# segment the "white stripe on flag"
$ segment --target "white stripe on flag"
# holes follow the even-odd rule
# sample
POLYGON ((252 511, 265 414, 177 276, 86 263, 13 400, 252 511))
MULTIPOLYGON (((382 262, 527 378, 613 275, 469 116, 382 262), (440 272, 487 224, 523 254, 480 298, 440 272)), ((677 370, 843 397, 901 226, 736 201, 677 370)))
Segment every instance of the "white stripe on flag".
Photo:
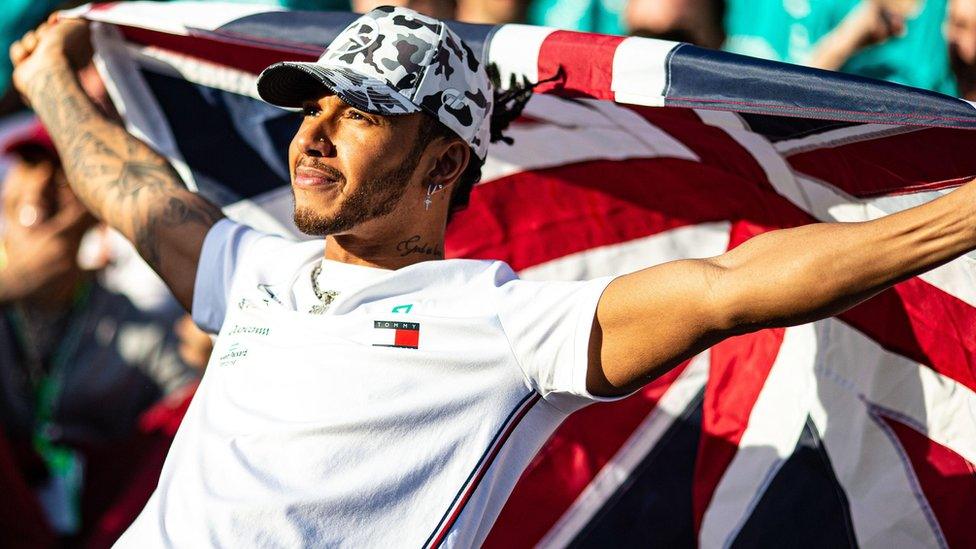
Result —
POLYGON ((491 145, 488 157, 482 171, 483 183, 523 171, 556 167, 593 160, 619 160, 631 158, 650 158, 667 157, 698 161, 698 156, 681 142, 659 128, 651 124, 632 111, 605 101, 573 102, 550 96, 533 96, 523 113, 541 121, 536 123, 514 124, 505 133, 514 139, 514 145, 499 143, 491 145), (555 124, 547 121, 560 120, 555 124))
POLYGON ((527 268, 518 273, 521 278, 529 280, 585 280, 604 276, 621 275, 669 261, 698 257, 711 257, 722 253, 728 248, 730 228, 730 222, 714 222, 683 227, 617 244, 588 249, 527 268))
POLYGON ((496 30, 487 46, 488 50, 489 63, 495 63, 499 71, 500 81, 503 87, 508 85, 512 75, 516 76, 518 84, 522 83, 523 77, 533 84, 539 80, 538 69, 539 53, 543 42, 556 28, 515 24, 506 24, 496 30))
POLYGON ((810 402, 815 396, 815 382, 813 373, 816 339, 813 327, 808 324, 786 329, 781 346, 765 383, 753 407, 736 453, 716 488, 708 508, 705 512, 699 534, 699 542, 702 547, 727 547, 731 545, 771 481, 787 458, 792 455, 809 414, 810 402))
POLYGON ((878 124, 861 124, 815 134, 799 138, 781 141, 774 144, 775 149, 785 156, 789 156, 812 150, 846 145, 862 141, 917 131, 924 128, 909 126, 898 126, 878 124))
POLYGON ((795 178, 792 170, 785 160, 765 137, 748 129, 737 113, 696 109, 695 111, 706 124, 720 128, 750 153, 764 171, 769 182, 778 193, 795 205, 809 212, 808 200, 804 195, 795 178))
POLYGON ((92 59, 116 108, 125 121, 126 130, 150 145, 166 157, 190 190, 197 191, 197 186, 191 171, 179 152, 169 128, 169 124, 139 71, 139 64, 131 57, 131 52, 116 27, 96 23, 92 28, 91 39, 97 53, 92 59))
POLYGON ((231 21, 256 13, 282 11, 283 8, 265 3, 247 4, 228 2, 193 2, 189 1, 157 2, 139 1, 135 2, 119 2, 92 10, 90 4, 62 12, 66 17, 83 17, 89 20, 147 29, 179 35, 188 35, 184 22, 192 21, 194 27, 206 30, 214 30, 231 21))
MULTIPOLYGON (((871 405, 841 377, 828 375, 840 361, 850 363, 848 372, 863 367, 863 375, 870 377, 888 375, 876 368, 878 360, 862 354, 874 347, 877 354, 881 348, 863 341, 854 352, 848 346, 858 339, 867 340, 866 336, 848 328, 848 338, 842 342, 828 341, 826 333, 818 333, 818 341, 822 347, 817 355, 818 397, 811 406, 811 416, 821 435, 835 473, 848 499, 858 544, 865 547, 945 547, 945 542, 932 526, 924 498, 909 471, 905 456, 871 414, 871 405)), ((816 324, 835 323, 842 326, 829 326, 830 337, 835 337, 844 327, 838 320, 826 320, 816 324)))
POLYGON ((976 393, 967 387, 926 367, 897 354, 889 352, 874 341, 843 322, 831 319, 817 323, 820 361, 817 366, 817 374, 822 383, 836 384, 838 390, 846 390, 859 400, 865 400, 893 412, 934 441, 949 448, 971 462, 976 463, 976 393))
POLYGON ((622 41, 614 52, 611 87, 617 102, 651 106, 664 106, 669 70, 668 62, 670 53, 683 44, 676 42, 645 38, 629 37, 622 41))
POLYGON ((142 46, 129 43, 127 46, 133 59, 141 65, 154 72, 181 78, 190 82, 233 93, 260 99, 256 86, 257 79, 255 75, 225 65, 213 63, 189 56, 153 46, 142 46))

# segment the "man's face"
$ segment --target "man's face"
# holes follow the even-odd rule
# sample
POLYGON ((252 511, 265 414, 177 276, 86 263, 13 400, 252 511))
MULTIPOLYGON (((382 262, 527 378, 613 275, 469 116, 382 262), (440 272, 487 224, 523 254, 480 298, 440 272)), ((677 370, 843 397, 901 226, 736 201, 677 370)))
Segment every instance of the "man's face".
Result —
POLYGON ((631 32, 641 32, 652 35, 669 35, 679 30, 684 30, 688 22, 688 13, 696 7, 694 0, 634 0, 627 3, 625 14, 626 23, 631 32))
POLYGON ((949 7, 949 14, 946 26, 946 37, 949 44, 950 52, 955 65, 963 65, 971 67, 976 65, 976 0, 951 0, 949 7))
POLYGON ((385 216, 394 211, 411 183, 422 151, 415 146, 422 115, 380 116, 355 109, 332 94, 304 103, 304 119, 289 148, 289 160, 295 204, 295 223, 303 233, 319 236, 343 234, 362 224, 385 216))
POLYGON ((15 152, 2 185, 3 193, 2 212, 9 231, 11 227, 32 227, 47 221, 60 208, 76 206, 78 200, 67 185, 63 170, 53 154, 45 151, 39 147, 29 146, 15 152))

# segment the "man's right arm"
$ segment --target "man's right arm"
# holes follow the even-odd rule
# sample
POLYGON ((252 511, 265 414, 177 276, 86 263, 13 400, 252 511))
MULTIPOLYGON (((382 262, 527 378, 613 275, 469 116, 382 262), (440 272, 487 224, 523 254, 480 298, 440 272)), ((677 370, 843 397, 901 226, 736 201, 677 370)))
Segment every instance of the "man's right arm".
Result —
POLYGON ((192 303, 194 282, 203 242, 208 231, 222 216, 220 209, 202 197, 188 190, 166 159, 100 112, 82 89, 66 53, 88 46, 86 24, 73 20, 44 25, 34 33, 30 33, 11 48, 11 57, 15 67, 14 84, 31 105, 49 131, 59 153, 71 187, 94 215, 126 236, 135 246, 141 255, 163 279, 188 311, 192 303))

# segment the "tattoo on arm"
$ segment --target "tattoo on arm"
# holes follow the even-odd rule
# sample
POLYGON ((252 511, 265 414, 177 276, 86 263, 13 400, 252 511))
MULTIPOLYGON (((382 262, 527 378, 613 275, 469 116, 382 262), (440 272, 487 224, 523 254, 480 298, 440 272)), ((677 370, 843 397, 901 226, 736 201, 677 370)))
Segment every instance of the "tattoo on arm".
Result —
POLYGON ((165 158, 101 114, 83 92, 70 68, 65 64, 52 68, 33 82, 28 94, 35 110, 44 122, 56 144, 69 181, 76 194, 96 216, 120 231, 132 241, 144 258, 158 270, 161 261, 159 231, 195 223, 207 229, 223 216, 219 208, 202 197, 187 190, 179 176, 165 158))

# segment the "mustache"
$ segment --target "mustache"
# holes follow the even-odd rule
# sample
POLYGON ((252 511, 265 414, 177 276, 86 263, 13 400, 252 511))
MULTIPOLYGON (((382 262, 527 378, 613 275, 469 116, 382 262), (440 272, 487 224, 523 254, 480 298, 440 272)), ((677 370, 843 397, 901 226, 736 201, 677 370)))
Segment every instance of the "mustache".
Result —
POLYGON ((344 180, 343 174, 338 169, 324 163, 320 162, 313 158, 306 157, 299 161, 296 167, 296 171, 298 167, 306 167, 318 170, 324 172, 329 177, 338 181, 344 180))

